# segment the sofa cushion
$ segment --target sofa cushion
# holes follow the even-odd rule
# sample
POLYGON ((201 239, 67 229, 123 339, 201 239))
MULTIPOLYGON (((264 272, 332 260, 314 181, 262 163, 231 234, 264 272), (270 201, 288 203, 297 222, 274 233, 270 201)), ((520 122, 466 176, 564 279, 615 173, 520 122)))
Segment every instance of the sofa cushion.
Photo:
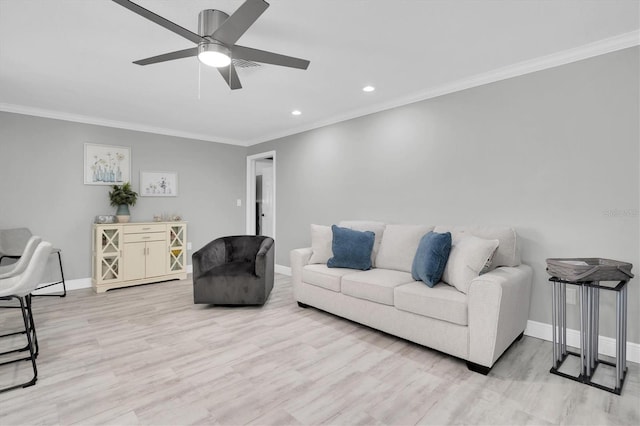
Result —
POLYGON ((309 263, 312 264, 327 264, 328 259, 332 257, 332 243, 333 235, 330 227, 321 225, 311 224, 310 226, 311 236, 312 254, 309 263))
POLYGON ((374 232, 368 231, 359 231, 332 225, 333 239, 332 246, 333 256, 327 262, 327 266, 331 268, 348 268, 362 270, 366 270, 371 269, 371 257, 375 236, 374 232))
POLYGON ((431 231, 421 238, 414 260, 411 273, 414 280, 423 282, 431 287, 440 282, 444 269, 448 259, 452 243, 451 234, 448 232, 442 234, 431 231))
POLYGON ((342 293, 350 296, 392 306, 394 305, 394 288, 400 285, 406 284, 414 281, 409 273, 399 271, 380 269, 373 269, 368 271, 356 272, 343 277, 341 288, 342 293))
POLYGON ((424 225, 394 225, 386 225, 380 247, 376 260, 376 267, 381 268, 407 272, 411 273, 412 264, 420 241, 423 236, 433 229, 433 227, 424 225))
POLYGON ((394 292, 394 302, 397 309, 461 325, 467 325, 468 321, 467 296, 453 287, 441 282, 430 288, 419 282, 415 282, 395 287, 394 292))
POLYGON ((498 247, 499 242, 497 239, 491 240, 482 239, 466 233, 461 233, 456 235, 453 239, 451 251, 443 273, 442 280, 447 283, 454 286, 460 291, 466 294, 468 291, 472 280, 479 276, 485 266, 490 260, 498 247))
POLYGON ((500 266, 517 266, 521 264, 520 253, 518 242, 517 234, 514 229, 510 227, 469 225, 471 226, 444 226, 440 225, 435 227, 434 232, 451 232, 453 237, 461 233, 467 233, 483 239, 498 239, 499 245, 488 270, 492 270, 500 266))
POLYGON ((346 275, 354 273, 354 270, 345 268, 329 268, 324 264, 315 264, 311 265, 306 265, 302 271, 302 281, 306 283, 330 290, 336 292, 341 292, 341 278, 346 275))
POLYGON ((372 221, 342 221, 338 223, 339 226, 360 231, 369 231, 374 232, 375 236, 374 244, 371 257, 372 259, 372 267, 376 267, 376 260, 379 249, 384 231, 386 225, 382 222, 372 221))

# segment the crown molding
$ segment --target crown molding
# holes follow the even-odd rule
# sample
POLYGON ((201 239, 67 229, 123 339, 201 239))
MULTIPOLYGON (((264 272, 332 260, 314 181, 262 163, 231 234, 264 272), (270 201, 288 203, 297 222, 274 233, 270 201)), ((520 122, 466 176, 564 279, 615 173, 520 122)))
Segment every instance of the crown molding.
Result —
POLYGON ((0 111, 4 111, 21 114, 137 131, 185 138, 241 146, 250 146, 368 115, 417 102, 511 78, 571 63, 631 47, 640 45, 640 29, 630 32, 552 54, 521 62, 439 86, 420 91, 408 96, 397 98, 389 102, 379 103, 338 115, 283 131, 264 135, 258 138, 244 141, 210 135, 187 132, 180 130, 163 128, 130 122, 110 120, 102 118, 12 104, 0 103, 0 111))
POLYGON ((247 141, 248 146, 300 133, 329 125, 417 102, 464 90, 519 76, 560 66, 624 49, 640 45, 640 29, 584 45, 496 69, 412 94, 412 95, 395 99, 389 102, 372 105, 344 114, 333 116, 327 119, 308 124, 282 132, 265 135, 259 138, 247 141))
POLYGON ((157 134, 226 144, 242 146, 247 146, 244 142, 236 140, 209 135, 193 133, 174 129, 170 129, 151 126, 138 123, 112 120, 105 119, 97 117, 75 114, 62 111, 57 111, 7 103, 0 103, 0 111, 68 121, 102 126, 157 134))

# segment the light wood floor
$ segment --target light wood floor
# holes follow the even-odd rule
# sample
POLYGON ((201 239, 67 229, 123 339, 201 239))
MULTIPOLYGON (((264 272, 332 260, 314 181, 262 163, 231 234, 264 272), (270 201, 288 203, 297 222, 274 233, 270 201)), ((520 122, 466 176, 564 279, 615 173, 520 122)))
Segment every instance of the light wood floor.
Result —
MULTIPOLYGON (((294 301, 289 277, 278 275, 273 293, 264 307, 229 308, 193 305, 191 281, 177 281, 117 290, 98 295, 89 290, 71 291, 66 298, 34 298, 34 310, 41 350, 38 360, 39 378, 37 385, 0 394, 0 426, 31 424, 111 424, 116 425, 257 424, 292 425, 303 424, 366 425, 389 424, 640 424, 640 386, 638 365, 630 362, 628 378, 621 397, 550 374, 551 343, 528 337, 515 344, 486 377, 467 370, 465 362, 313 309, 300 309, 294 301)), ((27 362, 0 367, 0 386, 16 381, 29 371, 27 362)), ((1 309, 0 332, 17 325, 17 310, 1 309)))

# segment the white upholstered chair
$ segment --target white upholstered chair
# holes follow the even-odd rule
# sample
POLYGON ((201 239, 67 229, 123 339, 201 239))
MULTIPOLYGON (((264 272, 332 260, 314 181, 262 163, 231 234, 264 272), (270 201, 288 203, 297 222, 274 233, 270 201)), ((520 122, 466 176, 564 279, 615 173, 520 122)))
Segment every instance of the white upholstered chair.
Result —
POLYGON ((25 382, 5 387, 0 390, 2 392, 17 388, 30 386, 35 384, 37 380, 37 372, 36 359, 38 352, 37 338, 31 305, 31 294, 41 281, 49 256, 52 251, 52 245, 47 242, 39 242, 23 271, 16 274, 9 272, 5 273, 5 278, 0 279, 0 300, 7 301, 18 300, 24 326, 24 331, 6 333, 0 336, 2 338, 21 334, 25 334, 27 339, 27 346, 18 349, 14 349, 0 353, 4 360, 5 355, 22 352, 28 349, 29 356, 9 360, 0 363, 0 367, 5 365, 22 361, 31 361, 33 372, 33 377, 25 382))
MULTIPOLYGON (((0 229, 0 268, 2 268, 2 263, 3 259, 20 259, 26 249, 27 244, 32 236, 31 231, 27 228, 14 228, 10 229, 0 229)), ((61 250, 58 248, 52 248, 52 254, 57 254, 60 271, 60 280, 55 282, 48 283, 41 285, 38 289, 50 287, 58 284, 62 284, 62 294, 40 294, 37 296, 53 296, 66 297, 66 285, 61 257, 61 250)), ((0 269, 0 273, 2 273, 2 269, 0 269)))

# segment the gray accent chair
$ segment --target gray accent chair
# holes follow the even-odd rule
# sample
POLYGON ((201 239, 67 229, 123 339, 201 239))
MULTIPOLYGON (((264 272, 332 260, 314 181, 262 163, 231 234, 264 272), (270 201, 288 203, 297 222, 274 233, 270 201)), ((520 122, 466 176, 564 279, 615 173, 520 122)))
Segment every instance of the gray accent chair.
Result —
POLYGON ((273 287, 274 281, 274 260, 275 244, 273 238, 262 236, 241 235, 219 238, 209 243, 192 255, 194 304, 237 305, 264 305, 273 287))

